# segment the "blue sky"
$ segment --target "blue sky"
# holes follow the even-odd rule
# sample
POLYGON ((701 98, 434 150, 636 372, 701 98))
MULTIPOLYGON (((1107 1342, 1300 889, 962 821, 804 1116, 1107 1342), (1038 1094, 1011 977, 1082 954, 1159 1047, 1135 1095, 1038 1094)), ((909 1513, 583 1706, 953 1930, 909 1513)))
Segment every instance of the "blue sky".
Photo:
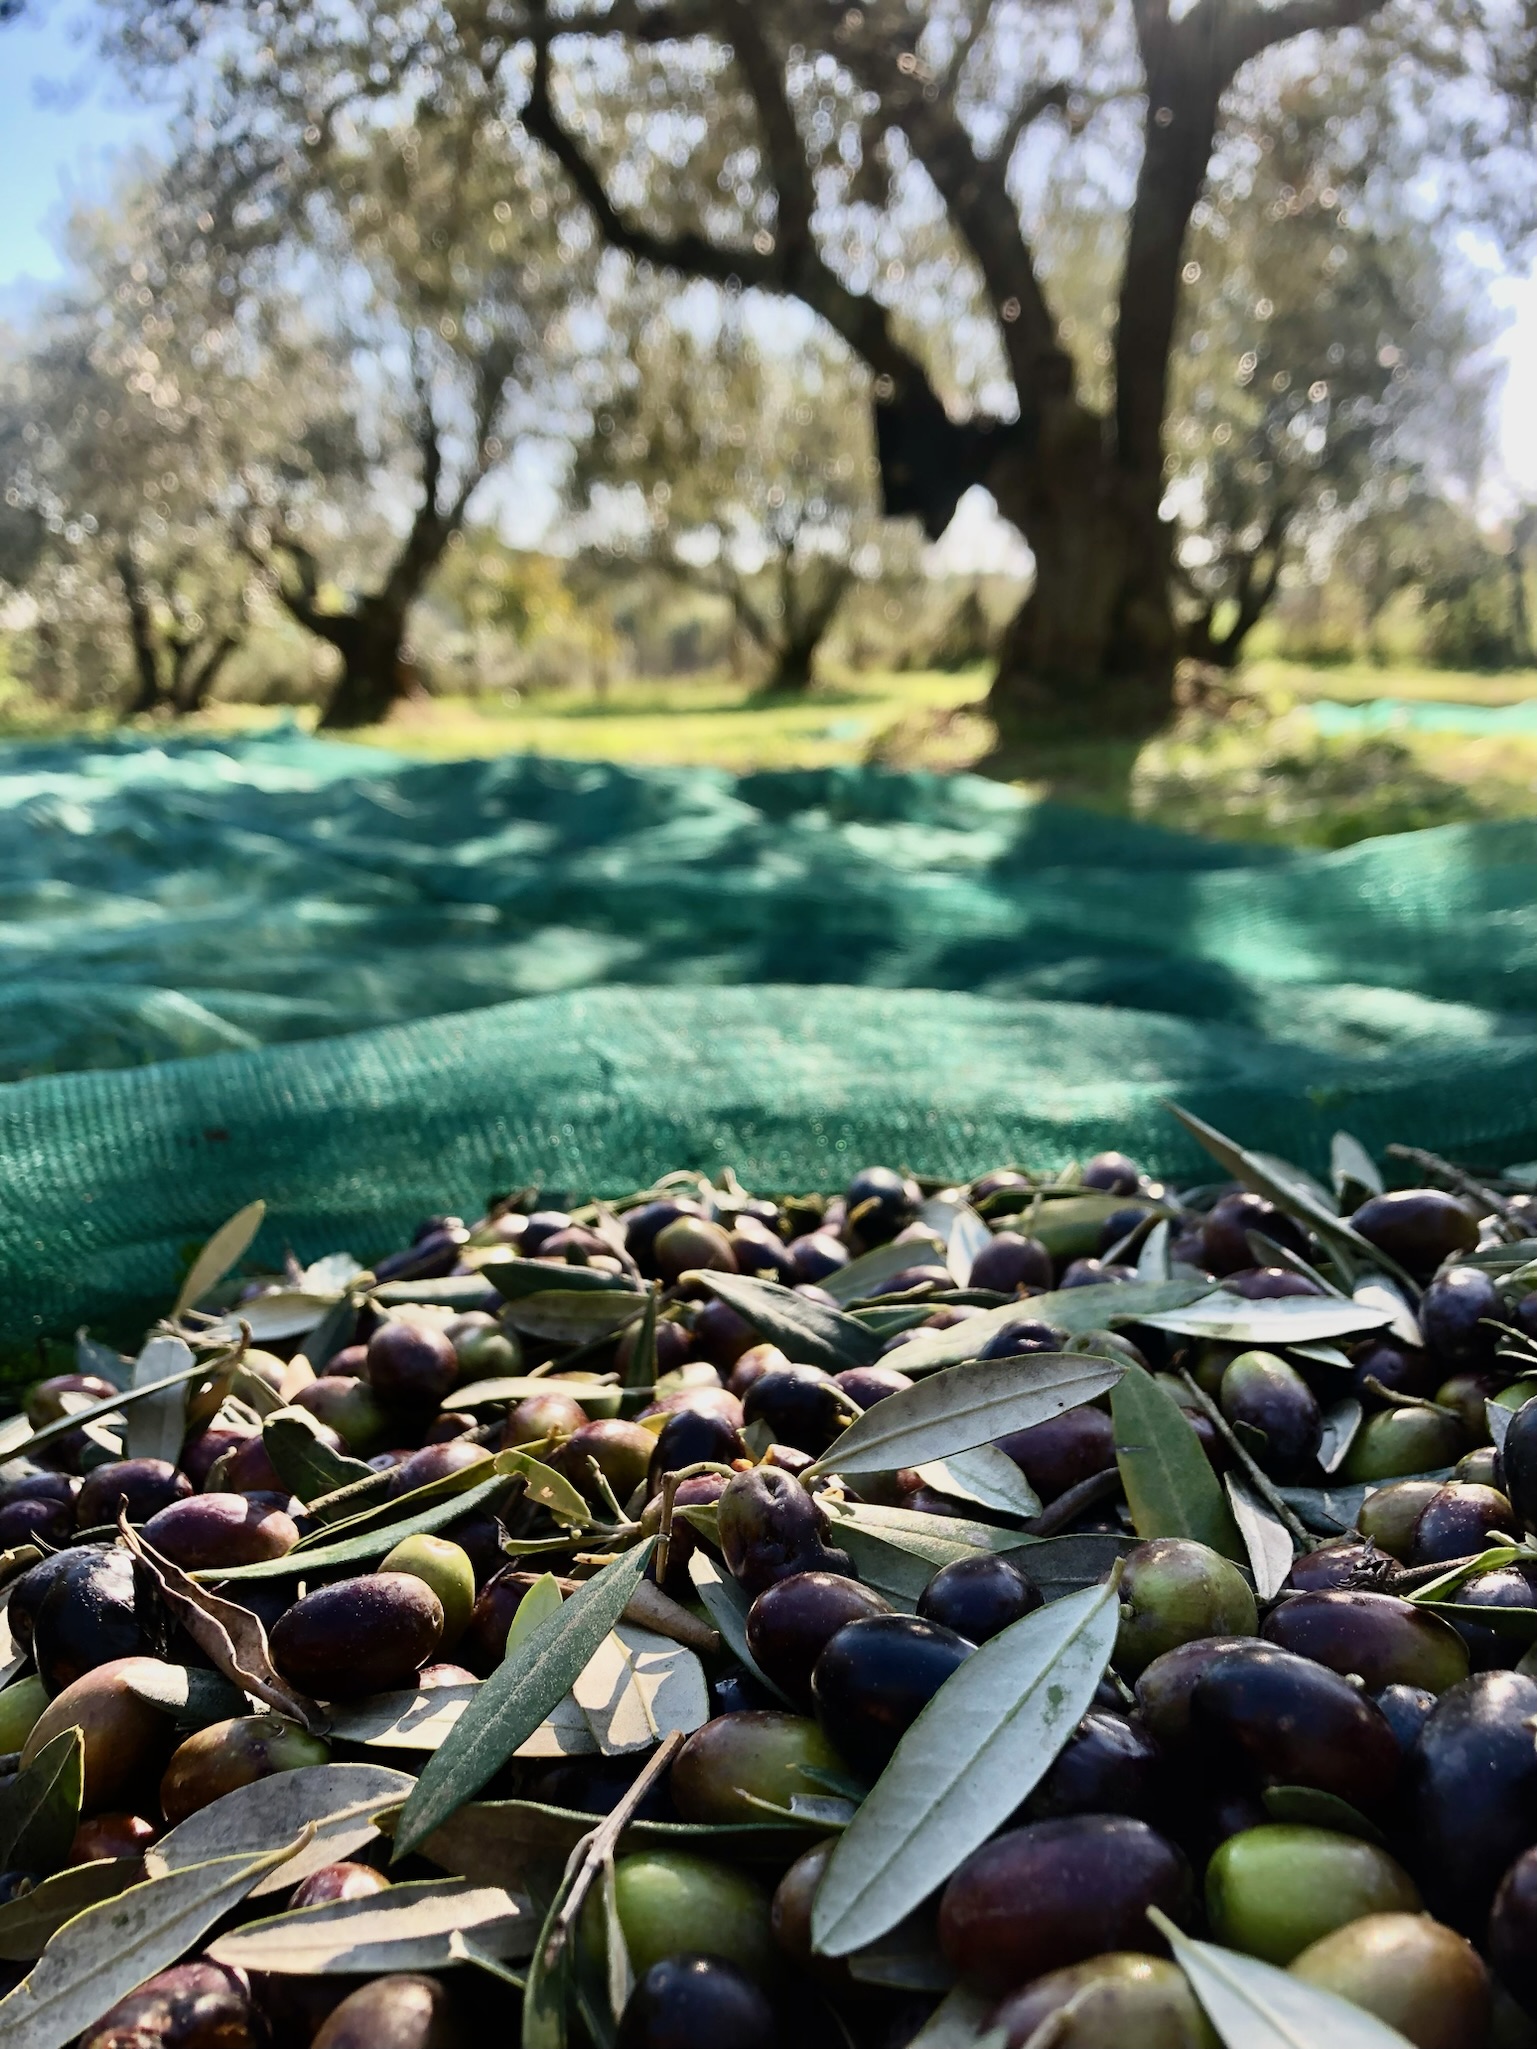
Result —
MULTIPOLYGON (((166 130, 166 111, 142 104, 94 58, 81 30, 87 13, 69 0, 56 0, 39 19, 24 19, 0 32, 0 317, 18 318, 43 286, 59 274, 59 241, 71 204, 100 195, 109 183, 114 157, 138 145, 153 149, 166 130)), ((1513 487, 1537 496, 1537 381, 1529 372, 1537 357, 1537 274, 1491 279, 1494 302, 1512 317, 1501 350, 1517 369, 1507 382, 1498 448, 1508 482, 1490 494, 1495 505, 1513 487)))

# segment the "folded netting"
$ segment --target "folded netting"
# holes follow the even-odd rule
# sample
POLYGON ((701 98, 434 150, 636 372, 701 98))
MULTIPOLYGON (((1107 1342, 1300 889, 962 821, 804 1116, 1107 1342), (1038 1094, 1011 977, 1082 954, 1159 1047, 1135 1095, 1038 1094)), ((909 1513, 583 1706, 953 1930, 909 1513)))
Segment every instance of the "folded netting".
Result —
POLYGON ((1318 854, 1219 845, 1039 802, 979 779, 832 770, 742 776, 519 758, 422 765, 285 732, 261 740, 8 749, 0 756, 0 1076, 0 1269, 0 1336, 8 1342, 162 1301, 191 1243, 256 1194, 270 1204, 264 1251, 378 1253, 423 1215, 515 1185, 618 1195, 672 1166, 724 1167, 775 1190, 835 1185, 850 1164, 874 1159, 957 1175, 1010 1158, 1053 1165, 1113 1142, 1168 1170, 1195 1165, 1161 1103, 1172 1096, 1255 1145, 1316 1165, 1341 1124, 1370 1144, 1401 1137, 1487 1163, 1537 1153, 1537 829, 1521 824, 1445 828, 1318 854))

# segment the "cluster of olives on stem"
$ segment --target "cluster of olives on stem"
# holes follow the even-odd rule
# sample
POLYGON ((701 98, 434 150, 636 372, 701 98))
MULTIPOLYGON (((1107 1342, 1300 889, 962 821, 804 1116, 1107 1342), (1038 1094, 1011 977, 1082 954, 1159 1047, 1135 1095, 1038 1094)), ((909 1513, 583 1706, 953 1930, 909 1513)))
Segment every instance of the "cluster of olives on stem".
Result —
MULTIPOLYGON (((283 1330, 277 1278, 229 1279, 173 1327, 196 1357, 174 1398, 182 1438, 149 1455, 102 1346, 32 1385, 0 1479, 6 1681, 0 1685, 0 1773, 19 1783, 78 1731, 80 1782, 74 1835, 0 1873, 0 1921, 61 1874, 88 1866, 152 1886, 166 1836, 279 1774, 367 1760, 418 1773, 466 1704, 528 1641, 534 1587, 569 1599, 640 1541, 654 1546, 625 1621, 680 1646, 698 1705, 634 1742, 591 1727, 520 1743, 473 1796, 538 1920, 570 1880, 572 1848, 613 1815, 612 1860, 574 1918, 556 1995, 572 2049, 906 2049, 955 1991, 1006 2049, 1211 2049, 1220 2037, 1156 1917, 1370 2012, 1418 2049, 1537 2049, 1537 1210, 1518 1186, 1447 1171, 1447 1185, 1292 1201, 1228 1182, 1180 1192, 1109 1152, 1058 1178, 1003 1167, 958 1187, 869 1166, 833 1197, 769 1198, 680 1173, 614 1207, 501 1200, 477 1223, 440 1215, 341 1287, 334 1310, 283 1330), (983 1646, 1041 1641, 1054 1601, 1107 1584, 1114 1640, 1097 1678, 1021 1782, 993 1785, 987 1839, 935 1860, 930 1894, 877 1942, 840 1954, 817 1933, 844 1832, 940 1724, 983 1646), (1066 1358, 1106 1364, 1092 1394, 988 1441, 992 1493, 954 1457, 840 1475, 836 1446, 872 1410, 923 1386, 940 1333, 946 1370, 1015 1361, 1017 1387, 1066 1358), (1183 1503, 1148 1508, 1107 1377, 1147 1388, 1203 1501, 1245 1500, 1284 1547, 1190 1536, 1183 1503), (1333 1338, 1290 1341, 1308 1301, 1336 1311, 1333 1338), (398 1737, 417 1701, 436 1733, 423 1750, 398 1737), (1184 1310, 1218 1305, 1215 1338, 1184 1310), (242 1643, 238 1670, 208 1616, 242 1643)), ((79 2034, 80 2049, 452 2049, 519 2029, 518 1965, 308 1975, 222 1964, 203 1947, 145 1979, 79 2034)), ((236 1929, 281 1905, 321 1917, 407 1882, 470 1875, 449 1830, 392 1864, 387 1832, 225 1918, 236 1929)))

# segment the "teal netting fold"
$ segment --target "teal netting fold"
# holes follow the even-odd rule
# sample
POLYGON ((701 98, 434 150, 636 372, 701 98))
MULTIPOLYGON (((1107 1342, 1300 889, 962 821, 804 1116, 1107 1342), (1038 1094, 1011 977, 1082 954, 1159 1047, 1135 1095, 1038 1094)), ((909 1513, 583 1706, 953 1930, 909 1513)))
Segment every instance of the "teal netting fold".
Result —
POLYGON ((1444 828, 1319 855, 1217 845, 1028 800, 989 782, 842 770, 732 776, 520 758, 424 766, 287 732, 242 743, 21 747, 0 751, 0 1076, 0 1337, 11 1340, 163 1296, 185 1246, 257 1193, 272 1206, 266 1250, 378 1252, 423 1213, 521 1182, 617 1194, 671 1165, 725 1165, 769 1187, 829 1185, 864 1158, 957 1174, 1010 1157, 1053 1163, 1113 1141, 1169 1169, 1189 1162, 1160 1103, 1172 1095, 1257 1145, 1315 1162, 1340 1123, 1371 1143, 1398 1136, 1487 1161, 1537 1153, 1537 830, 1524 825, 1444 828))

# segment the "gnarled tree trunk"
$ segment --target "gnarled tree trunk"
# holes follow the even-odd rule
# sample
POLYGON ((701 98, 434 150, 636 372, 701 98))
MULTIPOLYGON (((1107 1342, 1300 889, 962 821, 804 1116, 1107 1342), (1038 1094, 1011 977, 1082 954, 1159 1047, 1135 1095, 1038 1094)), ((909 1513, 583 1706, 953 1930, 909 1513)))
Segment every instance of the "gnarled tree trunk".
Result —
POLYGON ((342 660, 342 672, 319 721, 321 729, 346 729, 381 722, 410 685, 414 673, 405 655, 406 620, 404 611, 390 604, 364 598, 352 614, 331 616, 317 615, 311 626, 336 649, 342 660))

